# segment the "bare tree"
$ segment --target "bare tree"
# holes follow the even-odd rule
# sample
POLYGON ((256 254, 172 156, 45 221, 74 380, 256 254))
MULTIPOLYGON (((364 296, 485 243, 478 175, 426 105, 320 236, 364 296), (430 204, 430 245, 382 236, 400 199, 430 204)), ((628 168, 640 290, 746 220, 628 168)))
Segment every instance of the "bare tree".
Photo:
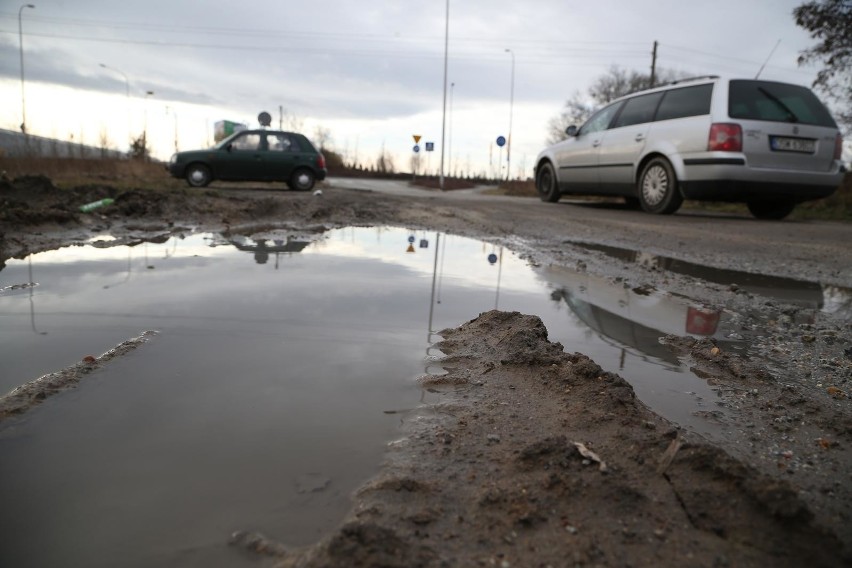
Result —
POLYGON ((382 173, 395 173, 395 165, 392 157, 386 150, 384 143, 383 144, 380 153, 376 161, 376 166, 375 171, 382 173))
POLYGON ((594 108, 591 102, 584 98, 579 91, 576 91, 566 102, 560 114, 551 118, 548 124, 548 135, 547 144, 553 144, 566 138, 565 130, 568 126, 575 125, 579 126, 590 116, 594 108))
MULTIPOLYGON (((547 143, 552 144, 566 138, 565 130, 568 126, 575 125, 580 126, 597 109, 621 97, 649 88, 650 84, 650 75, 631 70, 625 70, 613 65, 607 73, 598 77, 588 90, 585 98, 578 90, 567 100, 560 114, 552 118, 548 124, 548 136, 547 143)), ((669 70, 659 69, 657 75, 656 86, 684 77, 682 73, 669 70)))
POLYGON ((847 132, 852 130, 852 0, 812 0, 801 5, 794 9, 793 14, 797 25, 810 32, 811 38, 820 41, 817 45, 801 52, 798 61, 800 65, 818 62, 824 66, 818 73, 813 85, 836 103, 835 114, 847 132))
POLYGON ((332 135, 331 130, 320 125, 315 126, 313 141, 318 147, 321 152, 325 150, 332 144, 332 135))
POLYGON ((282 129, 295 132, 301 132, 304 128, 304 119, 298 117, 294 114, 284 109, 281 118, 281 123, 282 129))
POLYGON ((106 157, 108 153, 109 149, 111 145, 107 129, 105 126, 102 126, 99 133, 99 144, 100 154, 102 159, 106 157))

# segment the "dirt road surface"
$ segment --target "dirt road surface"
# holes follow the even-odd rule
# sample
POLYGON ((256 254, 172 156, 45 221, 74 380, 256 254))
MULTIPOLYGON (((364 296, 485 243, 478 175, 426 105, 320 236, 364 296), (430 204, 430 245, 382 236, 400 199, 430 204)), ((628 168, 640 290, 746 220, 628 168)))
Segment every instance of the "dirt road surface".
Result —
MULTIPOLYGON (((307 548, 288 548, 286 535, 233 534, 231 541, 264 564, 286 566, 843 566, 852 562, 852 322, 852 225, 828 222, 761 222, 745 217, 685 209, 675 216, 654 217, 614 204, 542 203, 537 200, 490 195, 480 190, 442 192, 419 189, 402 182, 332 179, 315 192, 299 193, 257 184, 215 184, 211 188, 162 191, 120 190, 107 184, 60 190, 44 177, 0 181, 0 262, 110 233, 118 245, 196 231, 252 236, 272 229, 317 234, 331 227, 385 225, 444 231, 507 246, 533 263, 586 271, 635 290, 660 290, 727 313, 750 346, 741 353, 729 352, 709 340, 671 336, 660 339, 718 393, 718 404, 733 411, 717 417, 726 435, 710 441, 665 420, 644 406, 627 383, 568 346, 550 342, 536 314, 489 312, 441 333, 446 376, 422 378, 426 387, 446 393, 438 409, 410 419, 403 439, 390 446, 382 473, 353 496, 353 509, 345 521, 321 541, 307 548), (765 297, 734 282, 712 282, 666 270, 666 262, 640 262, 645 255, 720 269, 782 277, 819 284, 829 300, 819 309, 765 297), (77 206, 110 196, 115 202, 86 215, 77 206), (625 250, 629 260, 615 260, 601 246, 625 250)), ((14 412, 28 407, 18 400, 14 412)))

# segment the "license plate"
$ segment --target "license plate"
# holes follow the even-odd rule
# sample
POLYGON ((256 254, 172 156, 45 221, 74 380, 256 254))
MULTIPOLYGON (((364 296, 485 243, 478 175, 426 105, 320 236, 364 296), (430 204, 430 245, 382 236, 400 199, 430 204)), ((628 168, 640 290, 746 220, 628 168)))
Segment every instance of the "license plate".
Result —
POLYGON ((770 146, 773 151, 809 153, 814 153, 816 144, 815 140, 809 139, 786 137, 770 136, 770 146))

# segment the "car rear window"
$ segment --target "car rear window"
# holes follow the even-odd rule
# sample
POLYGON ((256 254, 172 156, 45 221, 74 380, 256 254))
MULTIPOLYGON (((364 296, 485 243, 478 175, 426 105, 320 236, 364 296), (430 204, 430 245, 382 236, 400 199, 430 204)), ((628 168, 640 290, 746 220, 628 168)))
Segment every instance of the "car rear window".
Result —
POLYGON ((837 127, 835 122, 826 108, 811 90, 806 87, 782 83, 750 80, 736 80, 730 82, 729 95, 729 117, 736 119, 757 120, 777 122, 788 122, 830 127, 837 127))
POLYGON ((663 94, 662 92, 659 92, 650 94, 638 96, 628 99, 613 126, 615 128, 650 122, 652 121, 659 102, 663 94))
POLYGON ((710 113, 713 84, 707 84, 674 89, 667 91, 659 107, 655 120, 659 121, 694 116, 706 115, 710 113))

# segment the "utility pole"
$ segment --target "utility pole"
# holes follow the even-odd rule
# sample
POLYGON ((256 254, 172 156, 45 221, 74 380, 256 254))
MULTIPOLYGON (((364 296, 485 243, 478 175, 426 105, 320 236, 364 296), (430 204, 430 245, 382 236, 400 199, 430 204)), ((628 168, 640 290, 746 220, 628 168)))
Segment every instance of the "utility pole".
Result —
POLYGON ((442 122, 441 145, 441 156, 439 180, 439 190, 444 191, 444 170, 445 142, 446 120, 447 92, 448 45, 449 25, 449 16, 450 0, 446 0, 445 31, 444 69, 443 76, 443 105, 442 122))
POLYGON ((655 84, 656 64, 658 42, 655 40, 653 44, 652 57, 651 71, 650 76, 650 83, 649 87, 653 88, 655 84))

